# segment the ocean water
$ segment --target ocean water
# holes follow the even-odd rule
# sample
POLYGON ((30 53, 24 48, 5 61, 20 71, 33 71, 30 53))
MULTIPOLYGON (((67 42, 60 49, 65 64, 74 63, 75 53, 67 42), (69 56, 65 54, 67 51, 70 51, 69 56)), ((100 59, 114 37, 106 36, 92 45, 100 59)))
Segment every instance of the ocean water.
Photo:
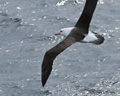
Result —
POLYGON ((41 65, 45 52, 60 42, 64 38, 60 36, 56 37, 55 38, 54 33, 58 32, 61 28, 74 26, 80 15, 83 9, 86 0, 0 0, 0 96, 120 96, 120 31, 120 0, 99 0, 98 4, 96 9, 91 23, 90 30, 94 31, 100 34, 103 34, 105 38, 105 42, 98 46, 90 44, 76 43, 68 48, 57 57, 54 62, 53 70, 47 82, 45 87, 42 87, 41 82, 41 65))

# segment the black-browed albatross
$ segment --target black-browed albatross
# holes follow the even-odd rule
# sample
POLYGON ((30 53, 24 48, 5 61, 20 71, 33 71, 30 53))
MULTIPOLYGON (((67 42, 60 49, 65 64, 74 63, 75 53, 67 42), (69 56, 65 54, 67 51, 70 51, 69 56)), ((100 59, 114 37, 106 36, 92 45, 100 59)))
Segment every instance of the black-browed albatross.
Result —
POLYGON ((42 75, 41 73, 42 86, 44 86, 45 85, 48 78, 52 70, 52 68, 53 62, 57 55, 58 55, 62 52, 68 47, 77 42, 79 42, 92 43, 97 45, 103 43, 104 39, 104 37, 103 36, 93 32, 89 31, 89 27, 94 11, 96 7, 97 3, 98 0, 86 0, 85 6, 81 15, 79 19, 75 25, 74 27, 60 29, 62 30, 60 32, 55 34, 56 35, 57 35, 61 34, 66 36, 66 38, 54 47, 47 51, 45 54, 42 64, 42 75))

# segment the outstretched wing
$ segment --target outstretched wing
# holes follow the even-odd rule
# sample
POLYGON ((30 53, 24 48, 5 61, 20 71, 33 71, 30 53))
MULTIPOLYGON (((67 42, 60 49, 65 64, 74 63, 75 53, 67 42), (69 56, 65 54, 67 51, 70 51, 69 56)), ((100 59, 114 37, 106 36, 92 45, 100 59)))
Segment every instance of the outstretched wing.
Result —
POLYGON ((75 26, 76 27, 88 29, 89 27, 89 25, 91 21, 94 11, 96 7, 97 3, 98 0, 86 0, 85 6, 81 15, 75 26))
POLYGON ((75 38, 74 38, 71 36, 67 36, 64 40, 51 49, 46 52, 42 63, 42 78, 41 76, 42 82, 42 86, 44 86, 45 85, 48 78, 52 70, 52 68, 53 62, 57 55, 58 55, 68 47, 76 42, 75 38))

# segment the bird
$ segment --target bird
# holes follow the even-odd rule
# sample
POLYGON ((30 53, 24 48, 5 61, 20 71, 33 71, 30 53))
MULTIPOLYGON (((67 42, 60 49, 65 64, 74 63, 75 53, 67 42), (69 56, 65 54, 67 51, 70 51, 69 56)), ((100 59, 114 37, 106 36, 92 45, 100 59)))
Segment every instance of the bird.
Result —
POLYGON ((84 8, 82 13, 77 22, 74 26, 74 27, 63 28, 59 31, 61 32, 55 33, 55 35, 61 35, 65 36, 65 39, 63 40, 58 44, 52 48, 50 49, 45 53, 41 67, 41 76, 42 86, 44 87, 51 73, 54 59, 62 52, 67 48, 77 42, 87 43, 91 43, 97 45, 102 44, 104 42, 104 38, 103 35, 101 35, 97 33, 90 31, 89 30, 90 23, 93 16, 93 14, 95 10, 97 3, 98 0, 86 0, 84 8))

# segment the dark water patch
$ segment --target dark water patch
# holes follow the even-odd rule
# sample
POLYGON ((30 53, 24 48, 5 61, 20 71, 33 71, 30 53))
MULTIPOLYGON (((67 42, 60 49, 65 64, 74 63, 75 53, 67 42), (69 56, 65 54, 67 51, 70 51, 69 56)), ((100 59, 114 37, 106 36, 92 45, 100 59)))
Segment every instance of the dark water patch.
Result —
POLYGON ((0 13, 0 26, 2 26, 6 27, 11 25, 15 23, 19 23, 20 24, 21 23, 21 19, 19 18, 9 18, 8 14, 4 13, 0 13))
POLYGON ((6 13, 0 13, 0 26, 2 26, 2 23, 10 18, 8 16, 6 13))
POLYGON ((10 19, 2 20, 2 21, 0 26, 4 26, 2 27, 6 28, 10 26, 17 25, 15 26, 20 26, 21 20, 22 19, 16 18, 8 18, 10 19))
POLYGON ((2 13, 1 11, 0 16, 9 16, 5 13, 2 13))
POLYGON ((52 93, 48 90, 43 90, 45 91, 40 91, 40 94, 47 95, 52 95, 52 93))

